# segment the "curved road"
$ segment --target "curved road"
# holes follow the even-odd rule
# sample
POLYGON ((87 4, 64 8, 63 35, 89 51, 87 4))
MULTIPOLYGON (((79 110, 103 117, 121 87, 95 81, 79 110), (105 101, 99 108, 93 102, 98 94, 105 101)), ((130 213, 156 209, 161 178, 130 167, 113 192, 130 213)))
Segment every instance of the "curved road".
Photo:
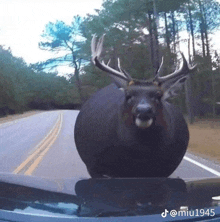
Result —
MULTIPOLYGON (((10 172, 16 174, 20 174, 31 175, 41 177, 58 178, 68 178, 73 177, 88 178, 89 176, 86 169, 77 152, 74 140, 74 126, 76 118, 79 112, 75 111, 63 110, 65 111, 51 111, 45 112, 24 118, 9 122, 0 125, 0 172, 10 172)), ((220 177, 220 166, 212 162, 193 155, 189 153, 187 153, 179 167, 170 177, 179 177, 184 179, 197 178, 220 177)))

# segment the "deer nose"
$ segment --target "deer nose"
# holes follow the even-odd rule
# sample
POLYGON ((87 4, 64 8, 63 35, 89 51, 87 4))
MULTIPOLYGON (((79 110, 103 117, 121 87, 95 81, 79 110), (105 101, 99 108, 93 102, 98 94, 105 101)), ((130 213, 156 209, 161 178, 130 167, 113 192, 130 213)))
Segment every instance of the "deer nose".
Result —
POLYGON ((147 113, 151 114, 153 111, 151 106, 147 104, 141 104, 137 106, 136 109, 136 113, 140 114, 143 113, 147 113))
POLYGON ((152 106, 146 103, 144 104, 139 104, 136 108, 135 112, 137 117, 143 120, 146 120, 153 117, 153 111, 152 106))

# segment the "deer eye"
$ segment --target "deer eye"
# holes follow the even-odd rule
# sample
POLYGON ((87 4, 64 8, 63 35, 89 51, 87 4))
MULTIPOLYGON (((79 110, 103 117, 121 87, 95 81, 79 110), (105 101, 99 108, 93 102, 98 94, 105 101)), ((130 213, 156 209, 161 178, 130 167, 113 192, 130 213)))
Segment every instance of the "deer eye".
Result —
POLYGON ((155 96, 157 100, 158 99, 161 99, 162 95, 163 95, 161 91, 157 91, 155 96))
POLYGON ((163 94, 162 93, 161 91, 156 91, 158 92, 154 93, 154 96, 153 94, 151 98, 153 99, 151 100, 159 103, 163 94))
POLYGON ((131 102, 133 98, 133 96, 128 94, 126 96, 126 100, 127 102, 131 102))

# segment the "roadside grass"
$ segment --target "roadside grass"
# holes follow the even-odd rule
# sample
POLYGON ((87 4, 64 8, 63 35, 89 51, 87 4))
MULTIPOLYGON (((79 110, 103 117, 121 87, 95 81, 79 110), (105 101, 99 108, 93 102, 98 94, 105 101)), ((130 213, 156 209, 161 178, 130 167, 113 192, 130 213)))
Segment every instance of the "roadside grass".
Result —
POLYGON ((215 162, 220 163, 220 120, 199 120, 193 124, 192 125, 188 124, 190 135, 190 139, 188 149, 190 152, 200 156, 204 158, 212 160, 215 162))

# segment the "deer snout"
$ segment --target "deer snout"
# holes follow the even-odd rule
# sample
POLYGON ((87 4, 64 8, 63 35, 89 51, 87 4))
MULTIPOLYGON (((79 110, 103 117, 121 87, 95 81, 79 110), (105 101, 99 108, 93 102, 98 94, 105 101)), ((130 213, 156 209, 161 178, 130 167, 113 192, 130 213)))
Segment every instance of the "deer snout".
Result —
POLYGON ((150 126, 153 122, 154 113, 153 108, 149 103, 140 103, 135 107, 133 111, 135 118, 135 122, 136 126, 140 127, 141 128, 146 128, 150 126))
POLYGON ((147 104, 139 104, 136 108, 135 112, 136 116, 137 117, 142 120, 144 121, 149 119, 153 117, 153 110, 151 105, 147 104))

